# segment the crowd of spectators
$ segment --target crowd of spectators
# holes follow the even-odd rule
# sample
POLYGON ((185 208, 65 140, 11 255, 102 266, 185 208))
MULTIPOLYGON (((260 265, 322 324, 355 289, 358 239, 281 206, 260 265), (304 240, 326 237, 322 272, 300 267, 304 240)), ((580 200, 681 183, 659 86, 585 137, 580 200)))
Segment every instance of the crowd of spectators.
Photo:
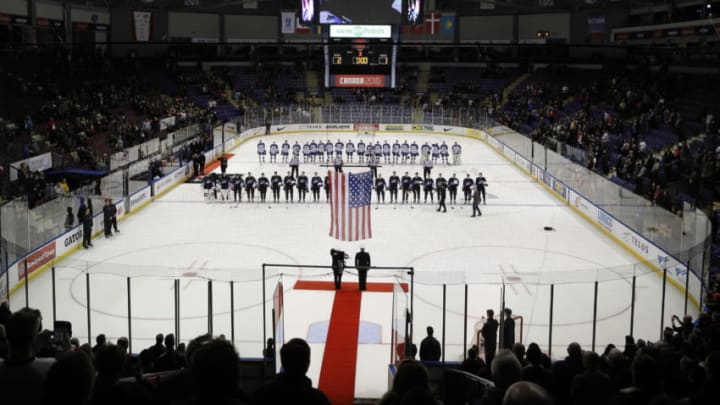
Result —
MULTIPOLYGON (((285 343, 280 352, 283 371, 255 392, 244 392, 241 388, 238 354, 224 336, 201 335, 185 345, 177 343, 173 334, 157 335, 154 344, 135 355, 128 352, 129 340, 121 336, 113 344, 103 335, 98 335, 94 346, 71 337, 71 326, 53 331, 44 329, 39 311, 27 308, 11 313, 6 302, 0 308, 0 391, 12 403, 36 404, 51 403, 95 404, 245 404, 330 404, 327 398, 306 376, 310 359, 310 347, 303 339, 293 339, 285 343)), ((704 311, 696 318, 674 316, 658 342, 626 336, 622 348, 609 343, 600 354, 583 348, 577 343, 569 344, 564 358, 553 361, 533 342, 527 346, 507 339, 507 333, 499 340, 501 348, 488 365, 478 356, 480 348, 472 346, 461 369, 490 381, 477 403, 482 405, 535 403, 563 405, 617 405, 682 404, 695 405, 716 404, 720 395, 720 283, 707 292, 704 311), (542 402, 526 402, 531 398, 542 402)), ((410 359, 399 364, 391 388, 378 403, 383 405, 398 404, 438 404, 439 395, 422 362, 410 359)), ((423 341, 420 356, 435 368, 438 364, 440 349, 431 327, 423 341)))
POLYGON ((632 188, 635 192, 672 211, 677 211, 679 204, 674 198, 679 192, 688 195, 701 206, 709 203, 720 192, 714 179, 720 176, 720 159, 710 145, 720 147, 720 135, 710 112, 693 120, 710 118, 704 129, 704 142, 700 148, 693 147, 692 138, 702 134, 691 132, 695 127, 686 125, 676 106, 678 96, 684 91, 681 77, 661 71, 657 72, 641 69, 635 72, 591 74, 573 73, 577 76, 588 75, 590 84, 573 83, 563 78, 574 77, 572 73, 558 72, 539 74, 540 80, 529 80, 517 87, 509 96, 504 106, 496 105, 495 117, 504 125, 527 132, 533 139, 565 154, 589 168, 607 176, 613 176, 632 188), (571 149, 583 151, 574 155, 571 149))

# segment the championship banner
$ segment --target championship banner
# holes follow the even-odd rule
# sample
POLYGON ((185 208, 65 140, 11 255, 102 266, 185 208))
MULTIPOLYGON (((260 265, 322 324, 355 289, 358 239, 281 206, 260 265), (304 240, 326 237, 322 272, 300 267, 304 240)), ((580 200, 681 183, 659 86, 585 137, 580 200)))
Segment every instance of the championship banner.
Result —
POLYGON ((152 13, 144 11, 133 11, 133 30, 134 40, 137 42, 148 42, 151 38, 152 28, 151 24, 152 20, 152 13))
POLYGON ((281 34, 295 34, 295 24, 296 16, 294 12, 281 12, 281 34))

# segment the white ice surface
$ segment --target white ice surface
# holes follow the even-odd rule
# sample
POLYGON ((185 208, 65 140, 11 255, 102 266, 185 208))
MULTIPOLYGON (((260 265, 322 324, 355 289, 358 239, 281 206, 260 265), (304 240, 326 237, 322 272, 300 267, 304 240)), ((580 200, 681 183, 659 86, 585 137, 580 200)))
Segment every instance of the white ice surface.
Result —
MULTIPOLYGON (((609 342, 621 344, 630 327, 631 276, 638 273, 634 335, 655 340, 660 333, 661 278, 636 262, 634 258, 483 142, 457 137, 463 148, 463 165, 447 167, 438 164, 432 176, 457 174, 459 178, 482 171, 489 181, 487 201, 481 218, 470 218, 471 209, 464 205, 448 206, 448 213, 436 213, 434 205, 379 205, 373 212, 373 239, 362 242, 340 242, 329 238, 329 208, 324 204, 204 203, 199 184, 182 184, 119 224, 122 232, 111 239, 97 238, 92 249, 77 252, 56 267, 57 319, 71 320, 75 337, 87 340, 85 273, 90 272, 92 336, 104 332, 111 341, 128 334, 126 276, 132 277, 133 350, 137 352, 150 345, 155 334, 174 332, 173 279, 180 278, 181 340, 185 341, 207 331, 207 279, 220 280, 213 284, 214 333, 230 336, 230 280, 234 281, 235 345, 244 357, 260 357, 263 344, 261 264, 330 264, 329 249, 335 247, 353 254, 364 244, 376 266, 412 266, 416 269, 414 302, 416 342, 422 339, 426 325, 434 326, 438 339, 442 339, 442 285, 446 283, 446 360, 462 360, 464 339, 471 344, 486 308, 500 309, 502 279, 506 280, 505 304, 524 318, 523 342, 536 342, 547 351, 548 337, 550 282, 555 283, 553 322, 553 357, 561 357, 568 342, 576 341, 589 350, 592 341, 593 281, 600 279, 596 351, 609 342), (468 325, 463 325, 466 282, 468 286, 468 325), (557 231, 545 232, 543 226, 553 226, 557 231)), ((286 337, 305 336, 310 323, 329 319, 333 294, 289 290, 295 278, 332 281, 326 270, 268 269, 267 296, 268 308, 272 308, 272 294, 280 272, 286 287, 286 337)), ((383 324, 383 346, 360 347, 356 395, 377 397, 385 388, 392 300, 381 298, 379 304, 363 302, 362 319, 383 324)), ((233 150, 228 173, 286 173, 287 165, 258 164, 254 140, 233 150)), ((51 319, 51 273, 47 271, 30 282, 30 306, 40 308, 46 320, 51 319)), ((668 287, 665 319, 682 312, 683 296, 674 288, 668 287)), ((310 375, 316 384, 322 359, 323 344, 314 344, 310 375)), ((375 139, 386 140, 432 141, 433 136, 418 134, 377 135, 375 139)), ((326 134, 276 136, 265 138, 267 145, 272 141, 326 139, 326 134)), ((379 170, 386 179, 393 172, 422 172, 421 166, 387 166, 379 170)), ((310 176, 316 171, 322 174, 328 169, 304 163, 300 169, 310 176)), ((11 301, 14 310, 24 303, 24 290, 19 290, 11 301)), ((370 273, 371 280, 391 281, 391 273, 370 273)), ((354 134, 331 135, 330 140, 348 140, 354 134)), ((266 333, 271 333, 269 312, 266 333)))

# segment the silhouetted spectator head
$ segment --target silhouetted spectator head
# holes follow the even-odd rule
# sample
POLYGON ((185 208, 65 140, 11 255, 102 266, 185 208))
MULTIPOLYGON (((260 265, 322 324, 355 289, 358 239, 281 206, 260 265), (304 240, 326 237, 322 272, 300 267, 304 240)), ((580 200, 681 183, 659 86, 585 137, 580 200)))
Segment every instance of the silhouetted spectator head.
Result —
POLYGON ((209 334, 205 334, 197 337, 191 340, 188 345, 185 355, 187 363, 189 364, 192 362, 192 358, 198 349, 203 345, 213 340, 212 336, 209 334))
POLYGON ((426 331, 427 331, 427 335, 429 336, 433 336, 434 332, 434 330, 431 326, 427 326, 426 331))
POLYGON ((294 338, 284 344, 280 351, 281 363, 285 373, 294 376, 303 376, 306 374, 310 364, 310 347, 305 340, 298 338, 294 338))
POLYGON ((623 368, 625 363, 625 359, 623 353, 618 349, 612 349, 608 354, 607 359, 607 363, 610 368, 614 369, 618 369, 623 368))
POLYGON ((106 344, 106 336, 103 334, 98 334, 96 338, 96 344, 98 345, 102 345, 106 344))
POLYGON ((491 365, 491 371, 496 387, 504 390, 514 383, 520 380, 521 376, 521 364, 514 354, 509 349, 503 349, 498 351, 491 365))
POLYGON ((514 343, 513 348, 512 346, 512 351, 516 356, 521 363, 522 363, 525 358, 526 354, 526 350, 524 345, 523 344, 518 342, 519 343, 514 343))
POLYGON ((156 342, 156 345, 161 345, 163 344, 164 336, 162 333, 158 333, 155 338, 156 342))
POLYGON ((513 384, 507 389, 503 398, 502 405, 554 405, 553 397, 543 388, 535 383, 524 381, 520 381, 513 384))
POLYGON ((526 357, 530 364, 535 365, 533 366, 538 366, 542 365, 543 361, 543 356, 538 344, 533 342, 528 347, 526 353, 526 357))
MULTIPOLYGON (((34 342, 41 328, 41 324, 38 311, 28 308, 24 308, 14 313, 13 313, 8 321, 6 330, 7 338, 10 348, 10 355, 17 355, 21 352, 31 350, 34 342)), ((32 357, 32 352, 28 354, 32 357)))
POLYGON ((596 353, 592 351, 588 351, 583 354, 583 368, 586 370, 596 371, 600 371, 603 365, 601 357, 596 353))
POLYGON ((129 342, 127 337, 119 337, 117 341, 117 346, 121 348, 125 353, 127 353, 129 349, 129 342))
POLYGON ((468 350, 468 358, 470 359, 474 359, 478 358, 479 352, 478 346, 474 345, 468 350))
POLYGON ((93 386, 95 374, 91 360, 86 353, 78 351, 76 352, 67 352, 58 356, 57 361, 53 364, 49 370, 46 382, 45 391, 45 403, 50 404, 65 404, 82 405, 89 404, 93 386))
POLYGON ((505 308, 504 310, 504 314, 506 318, 510 318, 512 315, 512 310, 509 308, 505 308))
POLYGON ((429 379, 427 371, 423 364, 415 360, 403 360, 398 366, 395 376, 393 380, 392 391, 399 395, 401 397, 413 388, 418 387, 427 389, 429 386, 429 379))
POLYGON ((660 392, 662 378, 660 368, 656 360, 652 357, 643 353, 639 353, 635 358, 632 364, 632 373, 633 385, 642 391, 651 393, 660 392))
POLYGON ((106 381, 117 381, 121 374, 124 365, 125 355, 123 351, 120 347, 110 344, 106 344, 97 352, 95 361, 98 377, 106 381))
POLYGON ((174 334, 170 333, 172 334, 167 334, 164 339, 164 344, 167 350, 174 350, 175 348, 175 339, 174 334))
POLYGON ((200 346, 194 353, 190 367, 191 374, 195 384, 197 395, 204 400, 228 398, 233 396, 239 389, 240 368, 239 363, 239 357, 233 346, 227 341, 215 339, 200 346))
POLYGON ((570 359, 582 361, 582 357, 583 353, 581 346, 577 343, 573 342, 568 345, 567 350, 568 356, 570 359))
POLYGON ((486 312, 488 320, 489 319, 493 319, 494 315, 494 311, 492 309, 488 309, 486 312))

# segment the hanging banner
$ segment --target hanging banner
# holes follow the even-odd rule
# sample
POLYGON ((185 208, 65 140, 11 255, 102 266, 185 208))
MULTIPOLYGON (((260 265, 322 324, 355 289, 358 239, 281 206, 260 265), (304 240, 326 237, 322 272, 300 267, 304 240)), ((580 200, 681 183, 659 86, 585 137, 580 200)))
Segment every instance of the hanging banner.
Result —
POLYGON ((144 11, 133 11, 133 30, 134 40, 138 42, 146 42, 150 41, 152 29, 151 23, 152 19, 152 13, 144 11))
POLYGON ((281 34, 295 34, 295 22, 296 16, 294 12, 281 12, 281 34))

